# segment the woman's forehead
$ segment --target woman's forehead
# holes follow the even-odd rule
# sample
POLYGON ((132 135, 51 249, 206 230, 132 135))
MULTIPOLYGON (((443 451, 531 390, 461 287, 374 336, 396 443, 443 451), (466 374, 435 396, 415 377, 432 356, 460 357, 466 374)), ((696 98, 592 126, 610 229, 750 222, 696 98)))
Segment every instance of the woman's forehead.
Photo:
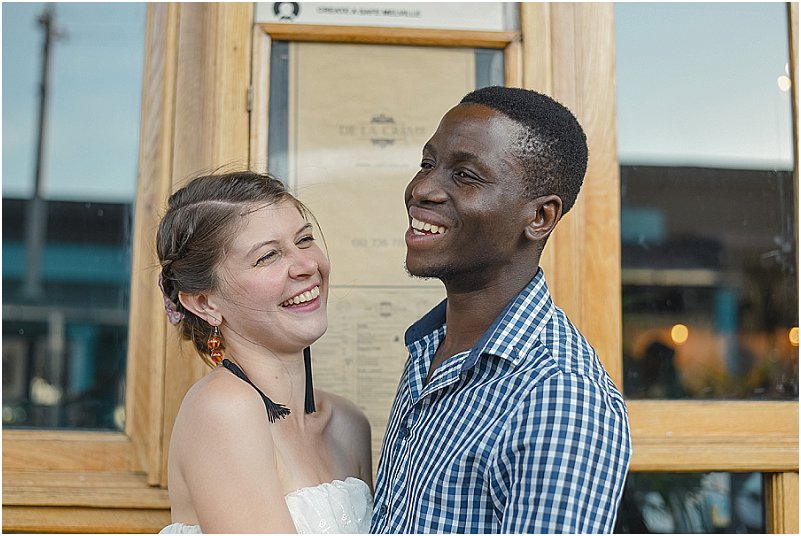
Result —
POLYGON ((298 207, 290 200, 283 200, 277 203, 267 203, 253 206, 247 212, 243 213, 241 226, 234 238, 245 237, 253 233, 261 235, 268 234, 280 235, 289 232, 295 232, 303 226, 306 222, 298 207))

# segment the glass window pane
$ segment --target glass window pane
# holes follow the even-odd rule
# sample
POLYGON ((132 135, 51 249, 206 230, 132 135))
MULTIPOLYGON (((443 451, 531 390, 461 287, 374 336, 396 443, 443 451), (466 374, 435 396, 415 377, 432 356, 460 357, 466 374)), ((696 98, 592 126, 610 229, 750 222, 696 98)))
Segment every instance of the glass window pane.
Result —
POLYGON ((124 403, 133 206, 135 191, 144 46, 145 4, 4 3, 3 8, 3 238, 2 242, 3 306, 3 427, 123 429, 124 403), (51 28, 49 45, 45 53, 47 28, 51 28), (41 99, 40 87, 46 87, 45 98, 41 99))
POLYGON ((676 534, 699 533, 765 533, 765 517, 763 505, 762 478, 761 473, 629 473, 619 509, 614 533, 655 533, 676 534))
POLYGON ((621 4, 616 5, 616 28, 619 156, 621 167, 621 213, 624 391, 628 398, 796 399, 798 395, 798 292, 792 118, 789 84, 788 28, 785 4, 621 4))

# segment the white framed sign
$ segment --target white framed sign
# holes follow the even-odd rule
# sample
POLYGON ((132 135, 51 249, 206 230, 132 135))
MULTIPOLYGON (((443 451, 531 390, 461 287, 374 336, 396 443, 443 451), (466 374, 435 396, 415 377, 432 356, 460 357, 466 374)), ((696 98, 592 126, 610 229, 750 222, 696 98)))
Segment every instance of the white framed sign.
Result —
POLYGON ((513 31, 518 29, 517 2, 420 2, 410 3, 388 2, 274 2, 270 3, 256 3, 256 23, 276 23, 322 25, 392 27, 404 28, 491 31, 513 31))

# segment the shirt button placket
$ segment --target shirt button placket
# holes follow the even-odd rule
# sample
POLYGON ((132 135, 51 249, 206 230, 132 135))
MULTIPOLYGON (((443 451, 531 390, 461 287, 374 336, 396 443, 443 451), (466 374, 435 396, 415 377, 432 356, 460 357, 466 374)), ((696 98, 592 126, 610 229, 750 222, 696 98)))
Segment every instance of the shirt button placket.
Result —
POLYGON ((406 444, 411 432, 407 423, 414 422, 414 409, 411 409, 400 421, 393 447, 395 462, 397 469, 393 483, 389 488, 386 498, 380 506, 376 505, 378 515, 384 527, 389 530, 395 530, 392 521, 388 515, 389 511, 388 505, 397 504, 396 498, 400 498, 405 497, 406 482, 408 477, 409 465, 409 451, 406 444))

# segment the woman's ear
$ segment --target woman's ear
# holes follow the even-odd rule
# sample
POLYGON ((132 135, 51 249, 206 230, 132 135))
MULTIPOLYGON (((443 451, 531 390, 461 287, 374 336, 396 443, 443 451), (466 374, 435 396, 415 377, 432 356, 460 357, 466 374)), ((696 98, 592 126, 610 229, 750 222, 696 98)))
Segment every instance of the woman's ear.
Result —
POLYGON ((218 309, 210 299, 208 294, 205 293, 191 294, 180 291, 178 295, 178 299, 185 308, 200 318, 204 320, 213 326, 219 326, 222 322, 222 316, 218 309))
POLYGON ((527 239, 536 242, 541 242, 547 239, 562 216, 562 202, 561 198, 555 195, 549 195, 535 198, 530 202, 530 206, 533 212, 525 229, 525 235, 527 239))

